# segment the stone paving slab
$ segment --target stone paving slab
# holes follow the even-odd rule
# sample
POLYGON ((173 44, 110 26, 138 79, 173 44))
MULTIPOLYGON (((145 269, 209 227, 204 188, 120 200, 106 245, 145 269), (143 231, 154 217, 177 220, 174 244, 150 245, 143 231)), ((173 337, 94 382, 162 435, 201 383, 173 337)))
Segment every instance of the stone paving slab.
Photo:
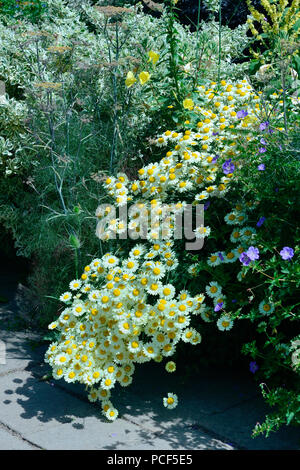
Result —
POLYGON ((30 343, 41 339, 37 334, 0 330, 0 339, 5 345, 5 364, 0 364, 0 376, 1 376, 13 370, 23 370, 30 365, 39 364, 43 360, 39 349, 35 350, 30 343))
MULTIPOLYGON (((171 412, 162 407, 160 397, 162 393, 158 394, 144 393, 142 401, 136 401, 131 394, 130 404, 119 406, 122 416, 156 431, 162 428, 170 437, 174 431, 178 436, 184 429, 191 428, 206 432, 214 433, 225 443, 239 449, 276 450, 300 449, 300 433, 298 428, 284 427, 267 439, 263 436, 255 439, 251 437, 252 430, 257 422, 264 422, 265 414, 271 411, 259 396, 236 403, 220 412, 203 413, 202 410, 211 397, 207 395, 197 396, 197 384, 186 388, 179 393, 180 404, 171 412)), ((218 376, 212 380, 216 387, 220 385, 218 376)), ((219 387, 219 397, 223 398, 223 390, 219 387)), ((128 390, 128 398, 130 398, 130 391, 128 390)), ((120 400, 115 400, 119 405, 120 400)))
POLYGON ((17 432, 24 438, 41 448, 48 449, 88 449, 153 449, 232 449, 232 447, 202 432, 186 428, 185 433, 183 429, 175 432, 176 425, 173 433, 168 432, 157 435, 142 427, 122 418, 112 423, 107 422, 101 415, 99 407, 83 401, 48 383, 39 381, 30 372, 25 371, 21 372, 12 372, 0 378, 0 414, 2 423, 17 432))
POLYGON ((19 438, 12 434, 8 431, 0 428, 0 450, 31 450, 35 449, 35 447, 30 445, 25 441, 19 438))
MULTIPOLYGON (((298 449, 300 440, 295 429, 285 429, 267 439, 263 437, 253 440, 250 433, 256 422, 263 419, 265 411, 269 411, 257 394, 253 383, 244 376, 227 372, 226 380, 222 373, 205 371, 191 384, 179 383, 175 374, 167 374, 161 364, 147 364, 137 368, 133 384, 127 388, 118 387, 113 392, 112 402, 117 406, 122 418, 140 430, 156 436, 157 449, 165 447, 174 449, 187 448, 231 448, 266 449, 298 449), (162 396, 169 391, 176 391, 182 403, 175 410, 169 411, 162 406, 162 396)), ((30 420, 26 425, 27 431, 39 438, 38 445, 44 445, 44 440, 52 427, 57 429, 57 423, 70 426, 70 410, 69 405, 71 400, 79 401, 81 413, 84 401, 85 417, 94 418, 99 425, 100 414, 96 408, 88 402, 85 387, 78 384, 68 384, 62 380, 51 380, 51 384, 37 381, 39 377, 50 371, 49 365, 42 363, 46 345, 32 350, 25 334, 9 332, 6 337, 9 353, 6 365, 0 365, 0 405, 0 415, 7 424, 15 429, 21 428, 25 418, 30 420), (10 421, 8 406, 13 401, 11 396, 17 396, 16 403, 25 410, 13 408, 16 416, 10 421), (55 389, 55 398, 51 399, 55 389), (21 359, 23 353, 25 357, 21 359)), ((151 448, 152 444, 138 438, 132 438, 132 444, 127 440, 121 439, 114 443, 124 450, 129 444, 133 448, 151 448)), ((77 434, 78 440, 70 437, 70 442, 79 447, 82 438, 77 434)), ((98 444, 92 440, 92 448, 98 444)), ((105 422, 106 427, 112 424, 105 422)))
POLYGON ((30 434, 30 439, 46 449, 84 450, 177 450, 196 449, 201 450, 205 449, 214 450, 218 449, 229 450, 233 448, 219 440, 210 438, 210 436, 195 431, 189 432, 180 435, 180 439, 168 436, 163 434, 158 436, 121 418, 118 421, 111 423, 104 422, 94 417, 86 416, 80 424, 74 425, 66 424, 55 426, 41 432, 30 434))
MULTIPOLYGON (((190 415, 186 405, 195 391, 193 388, 180 394, 180 398, 183 402, 175 409, 171 411, 166 409, 163 405, 162 398, 167 391, 178 391, 175 387, 171 388, 162 386, 153 391, 148 386, 148 392, 140 393, 139 386, 139 381, 143 378, 140 376, 127 388, 123 388, 117 385, 113 391, 111 400, 118 409, 121 416, 151 433, 167 436, 172 443, 174 448, 183 442, 190 445, 194 442, 194 446, 198 445, 198 440, 199 432, 210 435, 212 439, 215 438, 216 442, 221 440, 222 444, 230 448, 234 447, 238 448, 238 444, 228 444, 228 440, 225 436, 218 435, 211 429, 202 429, 195 432, 194 426, 197 421, 198 412, 196 411, 199 404, 196 397, 191 405, 192 409, 190 415), (188 440, 185 436, 189 436, 188 440)), ((67 383, 62 380, 57 381, 50 379, 55 386, 86 401, 87 395, 84 385, 67 383)), ((158 377, 162 377, 163 372, 158 368, 156 372, 158 377)), ((153 382, 156 382, 156 376, 153 376, 153 382)), ((200 404, 204 407, 204 402, 200 404)))
MULTIPOLYGON (((181 406, 184 402, 185 420, 193 422, 197 414, 206 414, 221 413, 226 410, 257 397, 259 393, 257 386, 249 377, 239 375, 231 371, 225 374, 220 371, 211 372, 205 369, 199 372, 199 376, 193 378, 193 381, 180 382, 177 373, 170 374, 165 371, 163 364, 150 363, 137 366, 135 371, 133 383, 127 388, 116 386, 113 392, 116 401, 122 409, 122 413, 133 413, 135 418, 141 417, 140 407, 155 415, 152 403, 156 403, 155 410, 164 414, 164 421, 168 421, 171 413, 162 406, 162 396, 169 392, 177 393, 181 398, 181 406), (134 408, 139 409, 135 414, 134 408)), ((58 386, 86 398, 86 393, 83 386, 76 384, 68 384, 60 379, 58 386)), ((180 407, 172 411, 172 415, 176 414, 180 407)))
POLYGON ((213 428, 216 433, 225 436, 231 436, 231 440, 238 443, 241 447, 251 450, 300 450, 300 432, 299 428, 291 427, 283 427, 277 432, 271 434, 269 438, 262 436, 255 438, 251 438, 251 433, 257 421, 261 423, 265 420, 265 415, 273 411, 259 398, 243 403, 220 414, 204 415, 197 417, 197 423, 209 429, 213 428))

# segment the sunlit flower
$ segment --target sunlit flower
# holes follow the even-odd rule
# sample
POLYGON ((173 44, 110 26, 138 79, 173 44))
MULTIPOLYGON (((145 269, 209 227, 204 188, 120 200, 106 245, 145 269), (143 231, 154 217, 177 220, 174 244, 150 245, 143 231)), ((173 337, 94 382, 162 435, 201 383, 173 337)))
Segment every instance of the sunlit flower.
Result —
POLYGON ((64 302, 68 302, 70 299, 71 301, 72 295, 70 292, 66 292, 62 294, 59 299, 64 302))
POLYGON ((194 103, 192 99, 186 98, 183 102, 183 106, 185 109, 192 110, 194 107, 194 103))
POLYGON ((143 85, 150 80, 151 75, 148 72, 144 71, 139 74, 139 80, 141 85, 143 85))
POLYGON ((159 59, 160 55, 152 50, 148 52, 149 58, 148 62, 152 62, 155 65, 159 59))
POLYGON ((137 80, 134 75, 133 72, 129 71, 127 74, 125 82, 125 84, 128 88, 132 86, 137 80))

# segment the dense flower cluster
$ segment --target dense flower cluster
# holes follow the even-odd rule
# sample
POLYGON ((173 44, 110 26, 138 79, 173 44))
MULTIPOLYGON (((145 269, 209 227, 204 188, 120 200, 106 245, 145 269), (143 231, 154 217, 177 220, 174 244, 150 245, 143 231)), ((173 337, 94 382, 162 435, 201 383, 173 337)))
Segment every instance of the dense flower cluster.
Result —
POLYGON ((269 18, 266 18, 265 13, 261 13, 253 7, 251 0, 246 0, 249 9, 251 13, 247 21, 253 35, 259 39, 261 37, 254 25, 254 21, 259 22, 264 34, 278 34, 280 30, 286 33, 291 32, 293 37, 297 37, 297 28, 293 32, 293 27, 299 18, 300 14, 299 9, 299 0, 293 0, 290 2, 287 0, 281 0, 278 2, 271 2, 268 0, 261 0, 261 4, 269 18))
MULTIPOLYGON (((89 399, 102 399, 102 406, 107 416, 106 408, 110 394, 110 389, 118 382, 123 386, 131 385, 134 363, 142 363, 154 359, 158 361, 173 354, 179 339, 197 345, 201 340, 201 335, 189 327, 191 315, 196 315, 201 307, 202 298, 192 298, 188 293, 183 291, 176 295, 173 285, 161 282, 167 271, 162 262, 143 261, 145 252, 143 246, 137 245, 126 259, 121 260, 115 256, 108 253, 101 259, 95 260, 85 268, 80 280, 75 280, 70 283, 70 292, 65 293, 60 297, 66 306, 57 321, 49 325, 49 329, 58 328, 61 332, 60 342, 51 344, 47 352, 46 359, 52 366, 55 378, 63 378, 69 382, 79 381, 92 387, 89 399), (151 304, 146 302, 147 294, 151 294, 156 300, 151 304), (141 340, 141 334, 148 337, 148 341, 141 340), (99 390, 95 390, 95 385, 100 385, 99 390)), ((167 368, 171 373, 174 369, 175 364, 170 362, 167 368)))
MULTIPOLYGON (((60 339, 49 346, 45 359, 53 366, 54 376, 70 382, 78 381, 91 387, 89 398, 94 401, 102 399, 102 409, 108 419, 115 419, 118 413, 109 400, 111 390, 117 382, 126 387, 131 383, 135 364, 172 356, 179 340, 196 345, 201 341, 201 334, 190 325, 192 316, 199 314, 204 321, 210 321, 210 308, 204 305, 205 294, 199 292, 195 297, 185 290, 177 292, 171 278, 178 265, 174 235, 174 215, 182 212, 187 203, 196 204, 213 197, 222 198, 227 192, 235 176, 234 169, 239 167, 237 141, 231 130, 253 129, 259 125, 259 98, 245 79, 235 85, 222 80, 220 91, 214 82, 198 88, 197 95, 189 104, 192 123, 187 121, 187 129, 180 132, 167 130, 156 139, 157 146, 167 149, 165 157, 140 169, 138 180, 131 181, 122 173, 106 178, 105 186, 115 205, 120 208, 129 203, 135 203, 135 210, 130 212, 128 225, 119 219, 108 217, 112 206, 98 208, 97 213, 100 225, 97 229, 97 235, 103 240, 110 240, 130 229, 138 237, 142 225, 146 227, 144 241, 140 241, 124 255, 119 256, 109 253, 85 266, 82 276, 70 283, 70 291, 63 293, 60 300, 67 305, 57 320, 48 327, 60 331, 60 339), (170 205, 170 215, 162 233, 159 219, 165 203, 170 205), (150 212, 158 217, 147 224, 150 212), (232 172, 223 171, 225 162, 232 172), (247 109, 247 113, 238 113, 242 109, 247 109)), ((213 253, 208 261, 211 265, 236 261, 255 232, 251 227, 234 228, 232 239, 239 247, 227 253, 213 253)), ((224 311, 226 300, 218 283, 212 282, 202 288, 213 301, 216 312, 221 311, 221 316, 215 320, 220 330, 230 330, 234 322, 224 311)), ((238 206, 225 219, 228 224, 241 225, 247 221, 246 208, 238 206)), ((196 238, 208 237, 211 229, 202 225, 194 229, 196 238)), ((177 396, 170 394, 163 400, 168 409, 177 405, 177 396)), ((166 366, 167 372, 173 372, 177 365, 170 361, 166 366)), ((189 272, 193 276, 193 265, 189 272)), ((248 139, 252 138, 249 131, 248 139)))

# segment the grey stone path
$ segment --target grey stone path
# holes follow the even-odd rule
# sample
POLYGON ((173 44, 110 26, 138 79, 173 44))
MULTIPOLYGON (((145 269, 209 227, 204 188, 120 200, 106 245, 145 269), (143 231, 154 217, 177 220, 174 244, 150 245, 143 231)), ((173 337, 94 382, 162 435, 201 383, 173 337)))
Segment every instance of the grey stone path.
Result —
POLYGON ((98 405, 88 402, 83 386, 51 380, 46 381, 40 380, 50 369, 42 360, 46 346, 32 347, 39 343, 39 335, 28 332, 12 331, 6 328, 7 320, 18 313, 14 299, 15 281, 6 274, 7 293, 12 301, 8 304, 0 304, 0 339, 6 344, 6 364, 0 364, 0 449, 16 450, 21 449, 65 449, 69 450, 80 449, 138 450, 221 449, 227 450, 244 449, 300 449, 300 435, 296 428, 287 428, 267 439, 263 437, 251 439, 251 430, 257 421, 262 421, 266 408, 251 377, 228 371, 205 370, 189 383, 179 383, 176 374, 167 374, 160 364, 149 364, 138 366, 131 387, 116 390, 112 399, 120 413, 120 419, 110 424, 102 416, 98 405), (162 398, 168 391, 176 391, 180 399, 180 406, 170 411, 162 407, 162 398))

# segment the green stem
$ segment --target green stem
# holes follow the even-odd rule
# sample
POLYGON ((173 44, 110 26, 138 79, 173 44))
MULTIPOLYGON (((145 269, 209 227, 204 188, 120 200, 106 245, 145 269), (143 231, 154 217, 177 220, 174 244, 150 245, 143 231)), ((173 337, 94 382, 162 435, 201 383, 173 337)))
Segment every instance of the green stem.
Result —
POLYGON ((222 33, 221 29, 222 25, 222 0, 219 0, 219 45, 218 64, 218 83, 220 86, 220 78, 221 60, 222 40, 222 33))
POLYGON ((170 57, 170 70, 174 80, 174 83, 177 95, 178 97, 180 94, 178 81, 177 70, 177 66, 176 53, 177 55, 176 46, 176 36, 174 33, 174 19, 172 6, 170 10, 169 21, 169 33, 170 57))
POLYGON ((286 99, 286 82, 285 71, 282 67, 282 82, 283 96, 283 100, 284 118, 284 124, 286 134, 288 132, 287 117, 286 99))
MULTIPOLYGON (((113 174, 114 170, 114 165, 116 154, 117 137, 118 129, 118 112, 117 105, 118 107, 117 84, 117 69, 118 65, 117 64, 113 74, 113 94, 114 106, 113 129, 113 137, 111 149, 110 162, 110 173, 113 174)), ((118 64, 119 56, 119 36, 118 23, 117 21, 115 30, 116 36, 116 47, 115 60, 118 64)))
POLYGON ((201 8, 201 0, 198 0, 198 8, 197 19, 196 46, 196 77, 194 85, 194 88, 198 83, 199 65, 199 49, 200 51, 199 42, 199 34, 200 26, 201 8))
POLYGON ((75 265, 76 277, 77 280, 78 276, 78 258, 79 258, 78 254, 78 250, 79 249, 75 248, 75 265))
MULTIPOLYGON (((286 369, 290 371, 290 373, 292 369, 289 367, 283 364, 279 363, 277 363, 278 366, 286 369)), ((263 359, 266 359, 267 357, 268 356, 261 354, 263 353, 257 352, 256 355, 257 356, 263 359)))

